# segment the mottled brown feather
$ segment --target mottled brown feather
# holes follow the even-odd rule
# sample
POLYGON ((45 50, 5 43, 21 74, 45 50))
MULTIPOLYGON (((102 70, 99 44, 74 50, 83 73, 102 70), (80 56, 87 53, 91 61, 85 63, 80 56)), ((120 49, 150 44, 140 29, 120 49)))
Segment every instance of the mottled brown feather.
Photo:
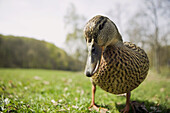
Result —
POLYGON ((108 46, 105 50, 103 54, 103 56, 101 60, 100 66, 98 70, 92 77, 92 82, 100 87, 104 90, 111 93, 115 94, 119 94, 126 93, 133 90, 134 89, 140 85, 146 77, 149 69, 149 61, 147 56, 143 49, 142 49, 134 44, 133 44, 129 42, 124 42, 123 45, 119 46, 116 45, 112 46, 108 46))

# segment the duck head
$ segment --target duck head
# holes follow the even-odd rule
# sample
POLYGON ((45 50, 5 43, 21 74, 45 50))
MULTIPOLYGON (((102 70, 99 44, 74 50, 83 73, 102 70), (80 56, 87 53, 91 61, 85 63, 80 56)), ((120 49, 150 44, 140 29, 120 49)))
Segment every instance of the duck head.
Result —
POLYGON ((88 49, 88 53, 87 60, 86 64, 85 71, 86 76, 90 77, 94 75, 94 73, 96 73, 100 65, 101 57, 102 59, 103 52, 107 46, 113 45, 117 43, 118 42, 122 42, 122 39, 120 33, 119 33, 117 28, 115 24, 108 18, 100 15, 98 15, 89 20, 85 26, 84 30, 84 34, 86 41, 88 49))

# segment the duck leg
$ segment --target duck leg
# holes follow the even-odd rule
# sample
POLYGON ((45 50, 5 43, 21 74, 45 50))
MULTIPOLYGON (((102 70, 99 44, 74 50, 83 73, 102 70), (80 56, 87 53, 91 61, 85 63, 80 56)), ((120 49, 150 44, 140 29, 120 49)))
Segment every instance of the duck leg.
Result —
POLYGON ((131 93, 129 91, 126 95, 126 105, 124 109, 121 111, 124 113, 129 113, 130 105, 130 97, 131 93))
POLYGON ((98 108, 95 104, 95 95, 96 89, 96 85, 92 84, 92 97, 91 104, 88 109, 89 109, 93 107, 97 109, 98 108))
POLYGON ((94 84, 92 84, 92 99, 91 104, 88 108, 89 110, 95 109, 96 111, 105 112, 109 110, 104 108, 98 107, 95 103, 95 99, 96 85, 94 84), (91 109, 91 108, 92 108, 93 109, 91 109))

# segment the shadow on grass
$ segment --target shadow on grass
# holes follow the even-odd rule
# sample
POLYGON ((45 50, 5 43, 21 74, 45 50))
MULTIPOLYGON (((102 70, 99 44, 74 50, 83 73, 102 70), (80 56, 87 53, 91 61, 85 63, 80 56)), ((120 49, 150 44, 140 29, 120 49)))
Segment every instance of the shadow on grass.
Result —
MULTIPOLYGON (((138 113, 170 113, 170 108, 168 108, 164 105, 155 104, 155 103, 147 101, 136 100, 131 102, 135 102, 141 105, 141 106, 137 108, 137 111, 135 108, 135 112, 138 113), (144 105, 146 107, 140 107, 144 105), (145 110, 142 108, 146 108, 146 110, 145 110)), ((115 103, 116 107, 119 111, 120 113, 121 111, 125 106, 125 104, 119 104, 115 103)), ((133 108, 132 110, 132 106, 131 105, 129 113, 134 113, 133 108)))

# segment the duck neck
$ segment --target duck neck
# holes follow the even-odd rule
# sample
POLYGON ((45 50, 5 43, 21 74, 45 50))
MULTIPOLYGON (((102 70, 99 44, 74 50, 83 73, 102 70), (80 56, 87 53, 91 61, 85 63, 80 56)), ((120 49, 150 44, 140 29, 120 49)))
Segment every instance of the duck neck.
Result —
POLYGON ((119 32, 117 34, 113 39, 110 44, 110 46, 122 46, 123 44, 122 36, 121 36, 119 32))

